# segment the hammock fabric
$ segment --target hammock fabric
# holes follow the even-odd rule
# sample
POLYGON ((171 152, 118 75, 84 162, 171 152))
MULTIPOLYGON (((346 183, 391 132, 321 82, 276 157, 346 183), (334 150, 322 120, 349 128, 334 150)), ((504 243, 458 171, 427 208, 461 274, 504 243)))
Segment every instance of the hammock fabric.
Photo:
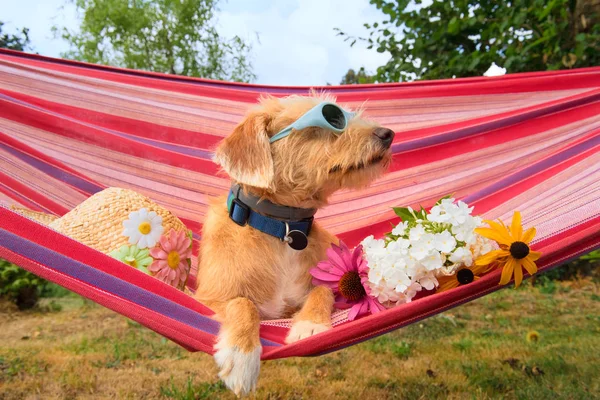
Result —
MULTIPOLYGON (((388 174, 363 191, 342 191, 333 197, 330 206, 316 214, 321 223, 351 246, 370 234, 381 235, 396 221, 391 206, 431 206, 438 198, 451 193, 473 205, 475 214, 508 220, 515 209, 522 211, 524 226, 537 226, 538 234, 532 248, 544 253, 538 264, 541 272, 600 246, 600 67, 579 70, 518 74, 495 78, 477 78, 397 84, 324 87, 351 109, 366 103, 366 114, 396 132, 393 164, 388 174)), ((229 181, 211 161, 212 149, 233 127, 261 94, 306 94, 310 88, 264 86, 203 80, 98 66, 0 50, 0 202, 60 216, 97 191, 110 186, 127 187, 148 196, 178 215, 198 236, 209 198, 228 191, 229 181)), ((210 319, 211 311, 182 292, 7 209, 0 207, 0 256, 130 318, 193 351, 211 352, 219 324, 210 319)), ((335 329, 291 345, 283 344, 289 321, 265 321, 262 327, 263 359, 324 354, 334 351, 417 321, 499 289, 499 270, 477 281, 440 294, 428 296, 378 314, 347 323, 344 313, 336 313, 335 329)))

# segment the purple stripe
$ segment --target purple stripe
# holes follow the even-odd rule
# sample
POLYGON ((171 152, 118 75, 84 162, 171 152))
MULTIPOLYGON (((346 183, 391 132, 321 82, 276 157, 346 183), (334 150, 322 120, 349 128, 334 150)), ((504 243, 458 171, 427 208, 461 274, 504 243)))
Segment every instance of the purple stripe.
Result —
POLYGON ((103 188, 93 183, 83 179, 64 170, 42 161, 23 152, 0 142, 0 149, 4 150, 28 164, 37 169, 57 179, 81 190, 89 194, 93 194, 102 190, 103 188))
POLYGON ((190 147, 167 143, 151 139, 149 139, 125 133, 112 130, 103 127, 93 126, 97 129, 128 139, 146 144, 166 150, 195 157, 201 158, 207 160, 212 160, 213 152, 190 147))
POLYGON ((392 150, 393 154, 400 153, 445 143, 467 137, 505 127, 542 116, 562 111, 600 100, 600 93, 596 93, 581 98, 575 99, 539 109, 521 113, 504 118, 460 129, 421 139, 398 143, 392 145, 392 150))
POLYGON ((469 204, 473 202, 498 192, 520 181, 522 181, 542 171, 550 168, 564 161, 574 157, 596 146, 600 145, 600 134, 581 143, 552 156, 533 165, 515 173, 506 178, 499 181, 487 187, 464 198, 463 201, 469 204))
MULTIPOLYGON (((2 247, 76 279, 120 297, 165 316, 212 335, 217 335, 219 328, 218 322, 201 314, 135 285, 127 282, 116 277, 70 258, 13 234, 0 228, 0 241, 2 247)), ((261 339, 263 346, 282 346, 277 343, 265 339, 261 339)))

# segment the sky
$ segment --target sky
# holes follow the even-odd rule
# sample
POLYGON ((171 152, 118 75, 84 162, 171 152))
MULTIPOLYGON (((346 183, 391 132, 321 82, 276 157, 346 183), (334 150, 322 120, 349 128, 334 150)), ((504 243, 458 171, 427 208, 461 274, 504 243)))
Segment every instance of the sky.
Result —
MULTIPOLYGON (((333 31, 336 27, 352 35, 365 35, 366 31, 362 24, 382 21, 383 14, 365 0, 222 0, 217 16, 219 33, 226 37, 237 35, 253 43, 252 61, 257 83, 279 85, 311 85, 338 84, 349 68, 365 67, 367 71, 373 72, 388 60, 389 54, 376 52, 357 42, 353 48, 333 31)), ((57 57, 69 47, 62 39, 54 38, 50 28, 55 25, 76 29, 78 25, 78 17, 73 5, 64 0, 0 0, 0 19, 7 24, 3 28, 10 33, 22 27, 28 27, 34 51, 46 56, 57 57)))

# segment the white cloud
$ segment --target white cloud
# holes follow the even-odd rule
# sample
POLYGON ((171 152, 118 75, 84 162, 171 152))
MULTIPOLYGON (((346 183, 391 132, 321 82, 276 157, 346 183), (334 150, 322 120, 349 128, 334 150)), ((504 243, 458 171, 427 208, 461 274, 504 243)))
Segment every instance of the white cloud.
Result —
POLYGON ((365 35, 366 31, 362 24, 381 20, 382 14, 365 0, 301 0, 297 2, 266 0, 253 3, 261 6, 254 9, 246 8, 242 11, 237 8, 236 2, 228 3, 219 14, 219 29, 225 35, 230 36, 237 35, 254 41, 254 67, 260 83, 282 85, 319 85, 327 83, 337 84, 349 68, 359 68, 363 66, 369 71, 373 71, 388 60, 389 54, 379 54, 374 50, 366 50, 364 45, 359 42, 352 48, 333 29, 338 28, 351 35, 365 35), (254 40, 257 33, 260 41, 254 40))
MULTIPOLYGON (((253 42, 253 63, 258 83, 282 85, 322 85, 328 83, 337 84, 349 68, 359 68, 363 66, 370 72, 386 62, 389 56, 366 48, 360 41, 352 48, 333 30, 336 26, 351 35, 365 35, 363 24, 381 21, 383 14, 365 0, 230 0, 222 4, 218 14, 220 34, 227 37, 238 35, 253 42)), ((74 6, 64 0, 0 0, 1 20, 7 23, 5 30, 12 31, 24 27, 29 27, 34 51, 44 55, 56 57, 68 49, 68 45, 60 39, 54 39, 50 29, 54 25, 76 28, 78 24, 74 6)))

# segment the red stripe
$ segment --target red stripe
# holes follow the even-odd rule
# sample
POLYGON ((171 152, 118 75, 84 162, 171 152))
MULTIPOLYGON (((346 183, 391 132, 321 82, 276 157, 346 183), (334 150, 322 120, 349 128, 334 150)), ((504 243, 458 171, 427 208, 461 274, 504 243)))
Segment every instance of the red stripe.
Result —
POLYGON ((27 197, 31 201, 37 204, 40 209, 38 211, 48 211, 51 213, 58 215, 63 215, 70 210, 61 205, 52 201, 46 197, 0 171, 0 180, 2 184, 20 194, 27 197))
MULTIPOLYGON (((551 72, 528 74, 514 74, 490 79, 483 77, 436 81, 427 83, 417 82, 404 83, 387 86, 383 84, 365 86, 344 92, 345 87, 319 86, 313 88, 324 90, 335 90, 339 101, 385 100, 397 98, 398 94, 393 91, 379 89, 395 88, 403 90, 401 94, 402 98, 409 98, 509 93, 533 92, 596 87, 600 87, 600 67, 577 70, 572 70, 570 74, 551 72)), ((287 92, 277 93, 278 90, 290 92, 307 92, 310 87, 284 87, 257 85, 227 84, 222 82, 183 77, 174 77, 163 74, 143 72, 111 67, 103 67, 83 63, 67 62, 26 54, 1 51, 7 55, 0 54, 0 58, 17 59, 19 64, 35 66, 57 71, 157 89, 186 93, 214 98, 248 102, 255 102, 260 94, 266 90, 270 91, 277 95, 285 95, 287 92), (248 90, 240 90, 235 87, 245 86, 248 90), (147 79, 148 76, 162 79, 147 79)))
MULTIPOLYGON (((142 119, 134 119, 100 112, 85 108, 71 106, 59 103, 48 101, 41 98, 31 96, 7 90, 0 90, 0 92, 15 99, 25 102, 61 115, 68 116, 76 120, 82 121, 94 125, 101 126, 108 129, 162 142, 175 144, 187 147, 212 150, 223 137, 218 136, 146 122, 142 119)), ((229 124, 233 125, 233 122, 225 121, 229 124)), ((241 114, 240 116, 235 119, 241 118, 241 114)))
MULTIPOLYGON (((449 140, 437 145, 420 148, 416 150, 394 154, 394 160, 389 171, 396 171, 451 158, 470 153, 478 152, 484 149, 538 134, 589 118, 597 116, 600 108, 600 102, 593 103, 564 111, 525 121, 520 123, 455 140, 449 140)), ((493 116, 479 122, 483 123, 501 118, 498 116, 493 116)), ((398 134, 402 138, 399 143, 404 142, 403 134, 398 134)), ((420 133, 432 130, 428 128, 420 133)), ((519 112, 509 113, 513 115, 519 112)))
POLYGON ((213 175, 217 173, 217 166, 211 161, 189 156, 158 148, 128 139, 67 119, 17 104, 0 98, 0 116, 7 119, 75 140, 100 146, 117 152, 155 161, 161 163, 213 175))
POLYGON ((25 197, 20 193, 13 190, 4 185, 4 183, 0 181, 0 192, 24 206, 31 210, 41 212, 47 212, 49 211, 42 207, 38 204, 31 201, 25 197))
MULTIPOLYGON (((592 148, 538 173, 490 195, 471 203, 470 206, 474 206, 478 214, 484 214, 488 211, 496 207, 513 198, 517 195, 531 189, 532 188, 564 171, 585 159, 594 155, 600 151, 600 145, 592 148)), ((587 140, 600 134, 600 129, 596 132, 566 148, 560 150, 561 152, 576 145, 580 142, 587 140)), ((546 158, 551 157, 557 153, 553 153, 546 158)))
POLYGON ((376 88, 390 89, 405 86, 431 86, 439 84, 452 85, 468 82, 482 82, 496 80, 506 80, 539 77, 558 77, 575 73, 591 73, 599 71, 599 67, 591 67, 568 70, 561 70, 515 73, 497 77, 483 77, 483 76, 434 80, 425 80, 410 82, 369 84, 345 85, 315 86, 300 86, 262 85, 240 82, 219 81, 210 79, 168 74, 110 66, 98 64, 93 64, 74 60, 54 58, 36 54, 7 49, 0 49, 0 55, 4 54, 16 58, 35 60, 49 70, 52 65, 68 65, 84 69, 92 69, 104 71, 122 73, 137 76, 160 78, 165 78, 171 80, 192 83, 201 83, 234 87, 285 89, 297 88, 306 90, 327 88, 352 90, 351 88, 361 89, 376 88))
MULTIPOLYGON (((8 146, 26 154, 41 161, 46 164, 54 166, 54 167, 64 171, 69 174, 75 176, 96 186, 102 187, 104 186, 59 161, 27 145, 23 142, 17 140, 1 132, 0 133, 0 141, 8 146)), ((89 193, 83 191, 75 186, 69 185, 69 187, 83 194, 89 195, 89 193)))
MULTIPOLYGON (((595 107, 597 110, 600 90, 594 89, 580 94, 564 97, 548 102, 543 102, 530 106, 517 109, 452 123, 424 128, 405 131, 401 131, 400 137, 402 141, 406 141, 439 135, 450 135, 455 131, 463 131, 474 127, 487 125, 490 123, 495 123, 499 124, 502 120, 511 120, 515 117, 522 117, 523 120, 532 119, 531 115, 535 114, 536 111, 550 110, 557 106, 564 106, 563 111, 570 108, 580 107, 582 104, 596 103, 595 107)), ((597 111, 595 113, 582 114, 592 117, 597 115, 597 111)), ((504 129, 504 126, 499 127, 504 129)))

